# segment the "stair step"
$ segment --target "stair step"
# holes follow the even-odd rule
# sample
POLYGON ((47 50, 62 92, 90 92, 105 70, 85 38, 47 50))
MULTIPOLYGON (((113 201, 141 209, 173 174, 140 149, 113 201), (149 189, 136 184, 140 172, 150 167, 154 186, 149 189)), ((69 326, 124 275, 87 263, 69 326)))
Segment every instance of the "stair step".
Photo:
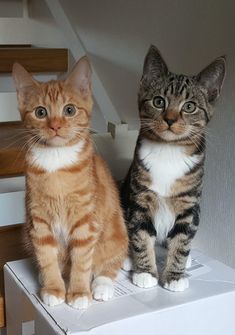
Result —
POLYGON ((13 47, 15 46, 6 47, 5 44, 2 48, 0 45, 0 73, 10 73, 14 62, 18 62, 26 68, 30 72, 67 72, 68 68, 68 49, 60 48, 48 48, 26 47, 13 47))
POLYGON ((23 130, 21 122, 8 122, 0 123, 0 163, 1 161, 0 168, 0 177, 8 177, 19 176, 24 174, 25 157, 25 152, 24 145, 27 139, 23 130))
POLYGON ((9 48, 7 49, 12 48, 28 48, 33 46, 30 44, 2 44, 1 43, 0 48, 9 48))

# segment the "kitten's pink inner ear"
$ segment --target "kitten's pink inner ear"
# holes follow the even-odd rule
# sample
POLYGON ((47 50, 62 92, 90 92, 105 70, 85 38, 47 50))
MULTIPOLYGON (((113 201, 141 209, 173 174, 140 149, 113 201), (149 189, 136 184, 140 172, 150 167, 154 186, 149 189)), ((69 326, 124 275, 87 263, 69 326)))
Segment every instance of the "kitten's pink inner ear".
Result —
POLYGON ((78 90, 85 96, 90 94, 91 90, 91 75, 92 73, 90 64, 87 57, 85 56, 78 61, 72 71, 68 77, 66 81, 66 83, 73 87, 74 89, 78 90))
POLYGON ((12 73, 13 77, 16 87, 17 91, 23 90, 24 89, 28 87, 31 87, 36 84, 36 82, 33 78, 31 74, 22 66, 18 63, 14 63, 13 66, 12 73))

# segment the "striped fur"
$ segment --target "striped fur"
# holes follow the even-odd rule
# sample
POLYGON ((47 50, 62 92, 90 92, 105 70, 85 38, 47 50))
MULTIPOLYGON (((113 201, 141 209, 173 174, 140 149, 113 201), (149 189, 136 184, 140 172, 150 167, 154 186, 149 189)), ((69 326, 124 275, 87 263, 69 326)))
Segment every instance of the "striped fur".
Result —
POLYGON ((107 167, 101 158, 94 153, 92 141, 89 130, 89 125, 92 103, 90 88, 90 67, 86 58, 82 58, 66 81, 54 81, 47 83, 38 83, 19 65, 14 66, 13 74, 16 84, 18 96, 19 108, 27 133, 31 134, 26 157, 26 223, 25 227, 26 235, 26 242, 37 260, 42 283, 41 296, 43 302, 51 306, 61 303, 66 299, 68 304, 75 308, 83 309, 88 307, 91 296, 99 300, 107 300, 113 296, 113 280, 116 276, 127 253, 128 237, 124 222, 116 186, 107 167), (47 109, 47 116, 43 118, 36 118, 37 105, 47 109), (65 106, 71 106, 72 104, 77 112, 71 116, 64 114, 65 106), (64 279, 68 278, 68 286, 67 291, 64 279), (91 293, 91 281, 93 277, 94 281, 91 293))
POLYGON ((213 113, 213 104, 220 92, 225 72, 225 62, 223 57, 217 59, 197 76, 176 75, 170 72, 157 49, 153 45, 147 54, 144 65, 144 69, 139 92, 139 112, 141 125, 135 151, 134 158, 122 188, 122 201, 125 211, 130 241, 130 255, 133 261, 134 273, 133 280, 135 284, 145 288, 156 284, 154 280, 150 280, 149 274, 153 278, 158 277, 154 246, 154 240, 158 239, 158 241, 166 245, 168 252, 164 270, 160 277, 160 282, 165 288, 176 291, 185 289, 188 285, 187 279, 183 279, 187 257, 189 256, 191 242, 197 230, 199 223, 200 208, 199 204, 202 190, 202 179, 204 170, 205 150, 205 132, 206 126, 213 113))

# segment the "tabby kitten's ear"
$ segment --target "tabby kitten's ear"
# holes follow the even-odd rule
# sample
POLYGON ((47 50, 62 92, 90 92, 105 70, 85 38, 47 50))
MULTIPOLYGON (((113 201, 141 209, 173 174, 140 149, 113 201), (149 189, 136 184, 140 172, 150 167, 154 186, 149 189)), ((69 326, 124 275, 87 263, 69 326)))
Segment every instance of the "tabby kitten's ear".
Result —
POLYGON ((34 80, 32 76, 23 66, 18 63, 14 63, 13 66, 12 70, 12 74, 15 84, 17 92, 24 91, 33 86, 36 85, 36 81, 34 80))
POLYGON ((65 82, 71 86, 76 90, 79 90, 84 97, 91 94, 91 75, 92 73, 90 64, 87 57, 85 56, 78 61, 72 71, 68 77, 65 82))
POLYGON ((143 72, 143 76, 141 81, 143 81, 149 84, 154 80, 160 80, 164 77, 165 77, 168 72, 168 68, 161 55, 157 48, 153 45, 151 45, 145 58, 143 72))
POLYGON ((197 75, 197 79, 200 85, 206 89, 208 97, 208 102, 212 103, 219 97, 225 76, 226 68, 226 63, 225 56, 223 56, 218 58, 213 62, 197 75))

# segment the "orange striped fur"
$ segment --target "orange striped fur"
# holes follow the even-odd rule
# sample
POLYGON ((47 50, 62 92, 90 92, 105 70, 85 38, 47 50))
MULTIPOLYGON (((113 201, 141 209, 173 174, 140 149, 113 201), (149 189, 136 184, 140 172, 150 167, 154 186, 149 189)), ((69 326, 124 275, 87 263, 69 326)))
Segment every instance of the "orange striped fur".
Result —
MULTIPOLYGON (((120 205, 117 188, 105 163, 94 151, 89 129, 92 101, 90 87, 90 66, 85 56, 78 63, 68 78, 64 81, 53 81, 46 83, 40 83, 34 80, 28 72, 18 64, 14 64, 13 75, 17 90, 19 109, 26 129, 32 136, 28 146, 26 184, 26 239, 37 260, 42 282, 41 297, 46 304, 53 305, 62 302, 67 298, 67 303, 76 308, 87 308, 86 302, 91 298, 91 284, 92 278, 101 278, 105 277, 107 282, 115 278, 127 253, 128 239, 120 205), (36 113, 38 106, 42 106, 48 115, 39 118, 36 113), (68 105, 75 109, 75 114, 71 116, 66 114, 68 105), (75 158, 68 165, 65 156, 70 157, 77 150, 75 158), (66 293, 65 277, 69 278, 68 287, 66 293), (65 153, 57 161, 57 156, 62 152, 61 147, 65 153), (55 155, 55 160, 51 159, 51 154, 55 155), (57 163, 57 168, 53 170, 57 163)), ((105 294, 101 294, 94 287, 93 297, 103 300, 107 300, 105 294)))

